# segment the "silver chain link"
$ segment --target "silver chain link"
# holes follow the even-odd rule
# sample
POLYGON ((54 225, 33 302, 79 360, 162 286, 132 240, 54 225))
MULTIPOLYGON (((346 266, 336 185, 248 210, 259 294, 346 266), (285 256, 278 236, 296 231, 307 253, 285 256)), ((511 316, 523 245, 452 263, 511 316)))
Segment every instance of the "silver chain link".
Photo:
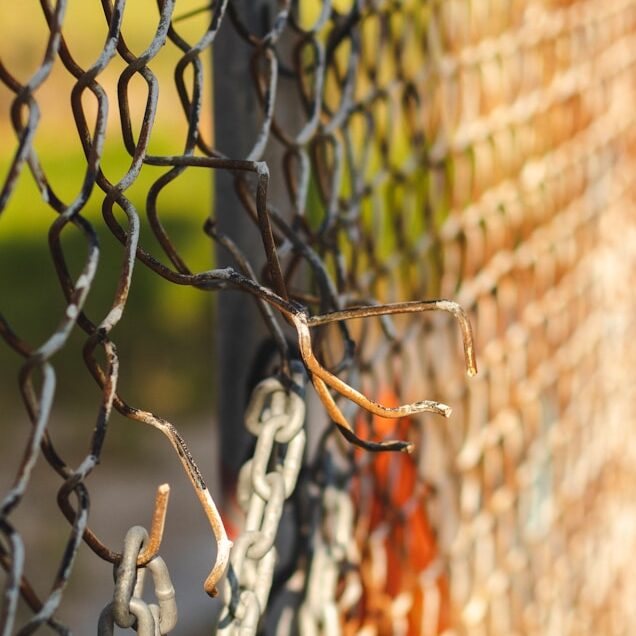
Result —
POLYGON ((113 636, 115 623, 120 628, 132 627, 142 636, 165 636, 175 627, 177 620, 177 609, 174 590, 166 564, 161 557, 156 556, 143 567, 137 567, 136 562, 144 543, 148 541, 148 534, 142 526, 133 526, 126 535, 123 556, 115 572, 115 589, 113 599, 101 612, 98 624, 98 636, 113 636), (154 585, 154 592, 159 604, 149 604, 142 600, 146 569, 151 572, 154 585))
POLYGON ((346 573, 344 588, 339 595, 337 589, 344 564, 358 564, 359 558, 356 543, 353 539, 354 510, 350 495, 346 492, 330 484, 325 489, 322 497, 323 515, 322 528, 317 532, 316 544, 308 576, 305 600, 299 611, 299 632, 305 636, 316 636, 323 634, 334 636, 341 634, 340 616, 356 603, 360 597, 362 590, 357 572, 352 568, 346 573))
POLYGON ((237 494, 238 501, 246 516, 244 533, 234 542, 231 554, 229 571, 223 585, 224 604, 217 633, 245 636, 255 634, 269 598, 277 555, 275 541, 285 502, 295 489, 306 444, 306 436, 303 426, 305 418, 305 404, 303 398, 292 391, 288 391, 278 379, 268 377, 255 388, 246 412, 245 420, 246 428, 257 437, 256 447, 252 458, 243 465, 239 475, 237 494))

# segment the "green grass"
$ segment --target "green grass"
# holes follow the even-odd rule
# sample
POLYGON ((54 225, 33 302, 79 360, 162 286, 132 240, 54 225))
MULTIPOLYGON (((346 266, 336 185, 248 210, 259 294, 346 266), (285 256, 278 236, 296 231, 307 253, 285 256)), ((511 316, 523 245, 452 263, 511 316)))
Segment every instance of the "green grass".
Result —
MULTIPOLYGON (((196 410, 205 402, 209 402, 212 383, 212 294, 169 284, 137 261, 130 296, 122 320, 112 333, 122 358, 122 386, 129 398, 146 408, 154 408, 164 414, 196 410)), ((57 215, 42 199, 29 169, 25 165, 0 222, 0 297, 4 299, 1 310, 14 329, 33 346, 39 346, 55 329, 62 317, 65 306, 47 243, 48 229, 57 215)), ((202 233, 203 222, 211 211, 213 174, 203 169, 188 169, 168 186, 159 197, 158 206, 160 218, 184 259, 193 270, 208 270, 213 264, 212 241, 202 233)), ((112 302, 123 258, 123 248, 106 227, 101 214, 104 193, 96 186, 82 213, 95 226, 101 245, 98 272, 87 301, 86 310, 91 319, 98 321, 106 314, 112 302)), ((86 165, 82 152, 73 144, 64 147, 41 143, 40 158, 48 179, 57 195, 68 203, 78 194, 86 165)), ((58 399, 64 402, 95 404, 97 387, 89 379, 86 385, 81 352, 84 334, 76 333, 66 348, 55 357, 54 363, 59 376, 58 399), (84 386, 82 391, 74 390, 79 377, 84 386)), ((168 169, 144 166, 138 179, 126 193, 135 206, 142 221, 140 244, 163 262, 168 263, 145 218, 145 198, 150 185, 168 169)), ((70 223, 62 232, 62 243, 73 276, 79 275, 87 254, 86 240, 70 223)), ((112 143, 104 153, 104 169, 111 180, 117 180, 129 166, 130 158, 120 146, 112 143)), ((5 347, 0 347, 0 385, 14 394, 19 357, 5 347)), ((0 157, 0 174, 6 174, 10 157, 6 153, 0 157)), ((170 144, 153 140, 157 153, 170 144)), ((117 219, 125 226, 125 214, 116 210, 117 219)))

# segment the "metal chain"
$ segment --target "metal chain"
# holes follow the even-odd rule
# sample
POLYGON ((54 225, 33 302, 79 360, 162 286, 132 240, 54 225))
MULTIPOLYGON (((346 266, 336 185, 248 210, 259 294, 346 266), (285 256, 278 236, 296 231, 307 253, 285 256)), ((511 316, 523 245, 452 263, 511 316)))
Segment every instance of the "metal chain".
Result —
MULTIPOLYGON (((277 557, 275 542, 284 504, 295 489, 305 448, 306 436, 303 426, 305 418, 304 398, 293 390, 288 390, 277 378, 267 378, 255 388, 246 412, 245 421, 247 429, 257 437, 256 447, 252 458, 244 464, 240 472, 237 490, 238 501, 246 516, 244 532, 235 541, 231 552, 230 567, 223 585, 224 605, 219 624, 219 633, 246 636, 256 633, 260 619, 267 605, 277 557)), ((306 376, 297 367, 294 378, 297 383, 306 376)))
POLYGON ((141 636, 162 636, 169 633, 175 627, 177 620, 177 609, 174 590, 166 564, 161 557, 156 556, 143 567, 136 565, 144 544, 148 542, 148 534, 142 526, 134 526, 126 534, 122 559, 115 569, 115 590, 112 602, 105 606, 100 615, 98 625, 98 636, 112 636, 114 632, 114 625, 123 628, 133 627, 141 636), (151 572, 154 585, 154 592, 159 604, 148 604, 143 600, 143 596, 146 568, 151 572))
POLYGON ((298 618, 300 633, 309 636, 321 634, 337 635, 341 633, 340 616, 356 603, 362 593, 357 573, 351 567, 345 576, 344 590, 338 593, 338 588, 341 577, 347 565, 353 566, 360 561, 353 537, 354 512, 350 494, 332 485, 328 485, 325 489, 322 499, 323 522, 316 536, 316 545, 310 567, 306 588, 305 600, 300 609, 298 618))
MULTIPOLYGON (((435 481, 422 455, 376 456, 374 463, 353 462, 351 485, 361 481, 351 536, 360 551, 359 578, 346 567, 359 557, 338 549, 349 496, 332 486, 323 494, 321 523, 297 570, 307 574, 302 622, 307 631, 346 632, 356 622, 365 632, 445 634, 634 634, 636 580, 625 556, 636 549, 634 390, 632 380, 636 310, 629 283, 636 270, 635 184, 636 164, 636 0, 284 0, 254 25, 247 14, 257 0, 200 2, 207 14, 198 41, 174 14, 175 0, 161 0, 142 20, 150 36, 143 51, 134 40, 134 3, 114 0, 94 4, 106 41, 91 63, 75 40, 69 0, 40 0, 46 42, 26 41, 18 50, 45 52, 38 65, 27 55, 6 55, 6 45, 23 33, 34 14, 8 2, 19 21, 4 33, 0 78, 2 117, 1 219, 24 216, 19 188, 28 183, 40 193, 27 203, 44 220, 29 227, 29 238, 47 245, 59 284, 59 306, 38 305, 34 320, 48 312, 55 319, 42 335, 33 334, 12 300, 27 296, 16 276, 24 259, 2 262, 4 307, 0 307, 0 345, 23 361, 17 375, 24 408, 25 442, 7 438, 16 474, 0 504, 0 565, 6 572, 0 602, 0 635, 31 634, 44 625, 66 635, 56 616, 82 539, 103 559, 118 560, 88 526, 89 496, 87 478, 101 460, 113 409, 130 420, 157 428, 170 440, 209 517, 220 550, 205 589, 212 594, 230 547, 203 478, 175 425, 123 400, 138 393, 124 381, 129 347, 117 333, 139 265, 155 279, 210 292, 237 288, 257 298, 284 362, 289 354, 280 318, 293 322, 308 369, 328 411, 349 439, 402 448, 425 418, 412 416, 409 427, 383 428, 377 418, 358 421, 331 389, 365 407, 397 406, 429 394, 456 409, 449 426, 439 426, 439 446, 449 456, 435 481), (171 189, 197 173, 234 184, 233 199, 219 205, 254 221, 263 254, 232 252, 239 269, 198 270, 169 220, 171 189), (44 458, 62 481, 58 502, 71 526, 52 580, 37 571, 37 586, 28 581, 24 565, 35 560, 19 509, 44 458), (234 109, 221 91, 210 91, 205 65, 212 51, 220 68, 242 52, 252 63, 235 93, 259 97, 258 130, 241 151, 227 155, 204 118, 206 93, 219 96, 214 131, 241 132, 224 116, 234 109), (466 384, 449 326, 414 313, 397 319, 369 317, 367 308, 429 297, 455 298, 476 320, 482 374, 466 384), (84 360, 100 391, 93 427, 78 427, 70 446, 52 424, 59 412, 60 355, 84 331, 84 360), (102 235, 121 243, 113 302, 92 302, 103 267, 102 235), (60 150, 77 142, 84 151, 75 192, 51 169, 67 155, 44 152, 51 131, 60 150), (132 161, 123 172, 106 159, 113 145, 124 145, 132 161), (164 155, 161 124, 179 149, 164 155), (225 59, 216 34, 230 37, 234 48, 225 59), (68 461, 87 440, 89 449, 77 464, 68 461), (17 614, 20 594, 31 614, 17 614), (351 624, 339 621, 355 603, 351 624)), ((234 550, 224 618, 228 632, 254 633, 265 607, 276 557, 274 545, 281 510, 297 473, 292 451, 302 455, 302 440, 285 441, 266 424, 292 403, 294 395, 276 387, 254 409, 258 454, 241 476, 239 494, 247 513, 247 531, 234 550)), ((135 595, 124 595, 122 617, 149 633, 158 621, 135 595)), ((210 222, 208 236, 225 248, 239 233, 221 237, 210 222)), ((430 447, 433 437, 427 429, 414 448, 430 447)), ((7 234, 0 255, 11 255, 13 235, 7 234)), ((183 199, 178 218, 190 214, 183 199)))

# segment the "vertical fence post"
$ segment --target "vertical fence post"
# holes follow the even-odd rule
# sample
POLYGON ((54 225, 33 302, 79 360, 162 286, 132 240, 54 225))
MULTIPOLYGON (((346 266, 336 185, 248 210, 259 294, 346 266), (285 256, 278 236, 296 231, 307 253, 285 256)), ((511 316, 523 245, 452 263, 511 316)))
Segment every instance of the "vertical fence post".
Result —
MULTIPOLYGON (((242 421, 248 395, 248 384, 257 352, 267 334, 253 299, 244 293, 224 292, 216 304, 216 332, 217 412, 220 428, 221 462, 224 481, 232 478, 246 457, 252 437, 245 433, 242 421)), ((229 158, 246 158, 255 141, 262 121, 261 110, 250 70, 250 61, 253 50, 238 35, 226 17, 216 39, 213 54, 213 65, 215 146, 229 158)), ((221 231, 231 237, 252 264, 256 271, 260 271, 265 261, 260 235, 238 200, 234 190, 233 180, 226 171, 217 171, 215 177, 214 215, 221 231)), ((249 29, 257 33, 263 32, 269 16, 275 15, 276 0, 239 0, 234 3, 249 29)), ((232 258, 221 249, 216 249, 216 267, 235 265, 232 258)))

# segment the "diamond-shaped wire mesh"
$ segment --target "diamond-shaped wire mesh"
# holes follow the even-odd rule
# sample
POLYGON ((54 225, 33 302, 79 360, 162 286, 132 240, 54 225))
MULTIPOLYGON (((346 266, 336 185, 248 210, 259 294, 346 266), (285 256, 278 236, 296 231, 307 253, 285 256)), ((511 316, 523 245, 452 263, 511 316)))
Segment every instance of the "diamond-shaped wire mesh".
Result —
MULTIPOLYGON (((0 619, 1 634, 30 633, 45 625, 67 634, 57 615, 83 538, 107 562, 120 558, 88 530, 92 472, 98 474, 113 412, 163 431, 177 453, 218 537, 220 519, 187 444, 171 422, 145 408, 169 407, 174 391, 157 388, 151 364, 136 363, 132 353, 156 320, 164 337, 183 349, 194 332, 173 327, 189 302, 173 290, 188 286, 222 305, 227 288, 257 299, 284 387, 289 385, 292 359, 302 358, 319 393, 321 382, 291 324, 298 317, 442 297, 460 304, 473 322, 480 374, 467 379, 458 324, 448 313, 411 313, 310 324, 316 365, 389 409, 422 400, 441 401, 454 409, 449 420, 431 413, 387 420, 327 391, 307 418, 310 446, 288 507, 293 518, 283 539, 294 547, 273 577, 272 593, 260 591, 256 621, 279 633, 408 634, 633 634, 636 627, 631 557, 635 546, 633 341, 636 226, 633 219, 636 127, 636 2, 632 0, 353 0, 270 3, 255 16, 249 1, 216 0, 206 7, 182 1, 74 3, 44 0, 0 10, 0 260, 2 293, 3 400, 24 406, 19 416, 9 408, 1 431, 9 448, 0 529, 0 560, 5 572, 0 619), (44 468, 59 480, 58 504, 69 523, 54 575, 28 579, 31 530, 18 515, 34 471, 44 468), (214 95, 216 135, 248 96, 260 105, 244 126, 257 132, 247 152, 228 156, 216 147, 210 121, 213 74, 232 64, 232 52, 216 46, 217 34, 232 34, 236 55, 249 55, 251 70, 228 96, 214 95), (57 398, 56 379, 69 370, 78 386, 93 376, 92 425, 57 440, 52 422, 73 415, 57 398), (207 219, 212 179, 217 178, 216 216, 230 212, 250 220, 261 242, 256 253, 242 253, 241 237, 207 219), (336 410, 364 441, 405 440, 415 445, 413 454, 358 449, 325 422, 324 406, 336 410), (146 291, 144 321, 123 332, 137 285, 146 291), (210 269, 207 244, 230 257, 234 269, 210 269), (66 367, 62 355, 74 346, 86 365, 66 367), (233 185, 230 199, 220 198, 220 178, 233 185), (29 243, 33 261, 14 246, 29 243), (197 252, 194 235, 208 242, 197 252)), ((248 619, 238 597, 252 582, 238 578, 225 608, 228 630, 248 619)), ((129 447, 144 471, 146 430, 139 429, 129 447)), ((269 468, 287 451, 288 440, 277 440, 269 468)))

